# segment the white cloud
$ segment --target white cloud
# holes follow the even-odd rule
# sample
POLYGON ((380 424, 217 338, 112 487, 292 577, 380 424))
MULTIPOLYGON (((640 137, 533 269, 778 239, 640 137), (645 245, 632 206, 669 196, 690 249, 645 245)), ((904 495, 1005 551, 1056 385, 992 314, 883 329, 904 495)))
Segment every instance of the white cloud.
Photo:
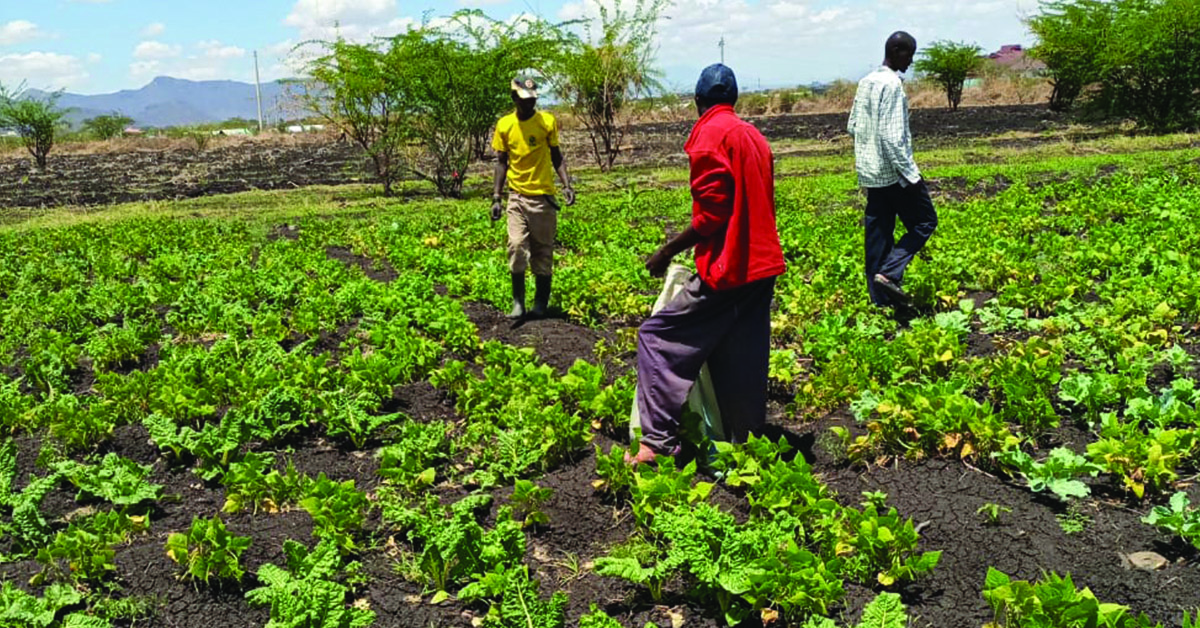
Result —
POLYGON ((170 45, 157 41, 143 41, 136 46, 133 53, 134 59, 145 60, 165 59, 179 56, 182 51, 181 47, 177 45, 170 45))
POLYGON ((136 61, 130 64, 130 74, 135 78, 145 78, 157 76, 161 74, 160 69, 162 65, 160 61, 136 61))
POLYGON ((141 36, 148 39, 160 36, 166 31, 166 25, 160 22, 156 22, 146 25, 141 31, 141 36))
MULTIPOLYGON (((895 30, 906 29, 923 42, 941 39, 975 41, 988 50, 1006 43, 1025 43, 1029 39, 1019 17, 1036 8, 1038 0, 915 0, 905 5, 889 0, 831 3, 820 0, 674 0, 658 23, 657 62, 680 89, 687 89, 703 66, 720 60, 719 41, 724 37, 726 62, 738 73, 745 91, 759 85, 792 85, 836 78, 856 78, 880 62, 884 39, 895 30)), ((557 14, 558 19, 569 20, 597 17, 596 0, 569 0, 557 14)), ((598 0, 612 8, 616 3, 630 11, 638 0, 598 0)))
POLYGON ((240 58, 246 56, 246 50, 236 46, 228 46, 223 44, 217 40, 200 41, 197 45, 203 52, 205 57, 216 59, 225 59, 240 58))
POLYGON ((9 46, 18 44, 47 36, 35 23, 25 20, 15 20, 4 24, 0 25, 0 46, 9 46))
POLYGON ((74 88, 88 79, 89 75, 77 57, 48 52, 28 52, 30 53, 0 55, 0 83, 17 84, 27 81, 29 87, 44 89, 74 88))
POLYGON ((169 46, 155 42, 143 42, 134 53, 135 61, 129 65, 129 74, 134 80, 144 81, 157 76, 165 76, 193 80, 234 80, 247 81, 253 79, 253 65, 243 60, 248 54, 246 50, 236 46, 226 45, 217 40, 204 40, 195 43, 185 55, 181 46, 169 46))
POLYGON ((88 54, 86 58, 88 64, 92 64, 92 65, 100 63, 103 59, 103 57, 101 54, 92 52, 88 54))
POLYGON ((298 29, 301 40, 317 39, 325 40, 341 37, 349 40, 364 41, 376 36, 391 36, 417 24, 416 19, 399 17, 396 0, 297 0, 290 13, 284 20, 285 25, 298 29))

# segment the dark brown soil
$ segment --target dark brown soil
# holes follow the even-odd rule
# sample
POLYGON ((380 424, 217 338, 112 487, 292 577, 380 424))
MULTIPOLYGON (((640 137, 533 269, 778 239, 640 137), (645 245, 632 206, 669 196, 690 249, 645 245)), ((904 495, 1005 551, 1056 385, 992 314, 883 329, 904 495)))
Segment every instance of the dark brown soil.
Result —
POLYGON ((390 282, 397 278, 398 274, 387 260, 374 260, 368 257, 356 254, 348 248, 337 246, 326 247, 326 252, 328 259, 338 260, 350 267, 359 267, 367 277, 373 280, 383 282, 390 282))
MULTIPOLYGON (((926 550, 943 549, 942 561, 931 576, 902 591, 918 627, 979 626, 991 620, 991 611, 980 594, 989 565, 1017 578, 1036 580, 1044 570, 1072 574, 1077 587, 1089 587, 1101 601, 1126 604, 1169 626, 1179 626, 1183 611, 1200 605, 1200 574, 1191 562, 1195 557, 1168 544, 1165 537, 1140 521, 1141 514, 1116 503, 1090 502, 1083 511, 1093 519, 1083 532, 1071 535, 1064 533, 1055 516, 1066 511, 1060 503, 952 460, 937 460, 918 463, 901 462, 886 468, 865 469, 845 467, 818 446, 815 467, 846 504, 857 501, 862 491, 883 491, 889 494, 888 503, 921 528, 921 547, 926 550), (1153 550, 1176 562, 1152 573, 1125 569, 1118 553, 1130 553, 1153 550), (990 525, 978 509, 989 502, 1013 509, 1001 515, 997 525, 990 525)), ((873 592, 850 592, 846 606, 854 608, 869 600, 873 592)), ((826 429, 822 423, 812 429, 826 429)))
POLYGON ((997 175, 992 178, 979 181, 969 185, 967 180, 963 177, 955 177, 944 179, 928 179, 927 183, 931 194, 955 201, 960 201, 974 197, 993 197, 1007 189, 1012 185, 1012 181, 1003 175, 997 175))
POLYGON ((463 301, 463 308, 470 320, 478 327, 480 339, 484 341, 497 340, 507 344, 534 348, 541 360, 553 367, 560 373, 565 373, 578 358, 595 362, 594 348, 597 341, 603 338, 611 342, 614 338, 611 334, 573 324, 560 316, 538 319, 513 320, 489 304, 463 301))
POLYGON ((435 388, 425 380, 396 387, 393 392, 393 397, 384 404, 382 411, 387 412, 402 412, 414 420, 423 423, 438 420, 452 420, 456 418, 453 402, 441 391, 435 388))

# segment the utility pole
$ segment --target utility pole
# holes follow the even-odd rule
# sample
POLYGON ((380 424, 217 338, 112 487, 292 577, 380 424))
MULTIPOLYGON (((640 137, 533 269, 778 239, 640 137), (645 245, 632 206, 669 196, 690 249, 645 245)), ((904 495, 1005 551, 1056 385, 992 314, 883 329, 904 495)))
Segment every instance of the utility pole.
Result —
POLYGON ((253 56, 254 56, 255 72, 255 82, 256 98, 258 121, 258 129, 261 134, 264 126, 263 119, 260 82, 257 50, 255 50, 253 56))
POLYGON ((723 34, 719 42, 720 53, 721 63, 724 64, 725 62, 725 49, 726 43, 723 34))

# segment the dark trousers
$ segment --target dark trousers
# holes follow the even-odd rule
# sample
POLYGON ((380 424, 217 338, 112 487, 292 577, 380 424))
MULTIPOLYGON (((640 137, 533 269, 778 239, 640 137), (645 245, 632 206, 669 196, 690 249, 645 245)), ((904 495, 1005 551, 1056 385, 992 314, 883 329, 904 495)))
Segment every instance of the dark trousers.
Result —
POLYGON ((867 203, 865 215, 865 275, 872 303, 883 306, 891 304, 888 295, 875 286, 874 278, 875 274, 882 274, 896 284, 901 285, 906 267, 925 245, 936 229, 938 218, 924 180, 916 184, 903 187, 899 183, 883 188, 867 188, 867 203), (907 232, 895 242, 895 228, 897 216, 904 225, 907 232))
POLYGON ((679 452, 679 435, 683 409, 690 390, 706 361, 709 368, 726 437, 732 442, 742 442, 765 423, 770 342, 770 309, 776 278, 765 279, 730 290, 714 291, 695 274, 683 290, 666 306, 646 320, 639 329, 637 363, 639 384, 637 400, 644 443, 659 453, 674 455, 679 452))

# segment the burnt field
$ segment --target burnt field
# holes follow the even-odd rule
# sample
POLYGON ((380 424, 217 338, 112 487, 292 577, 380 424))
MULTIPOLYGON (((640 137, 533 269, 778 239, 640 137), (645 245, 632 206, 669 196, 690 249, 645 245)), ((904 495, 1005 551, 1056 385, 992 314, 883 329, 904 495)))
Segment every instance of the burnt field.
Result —
POLYGON ((25 153, 14 153, 0 159, 0 207, 41 207, 101 205, 152 200, 172 200, 253 190, 268 190, 361 182, 367 177, 369 161, 359 149, 351 144, 324 140, 303 143, 245 142, 198 151, 194 149, 136 150, 98 154, 51 154, 47 170, 39 172, 25 153))
MULTIPOLYGON (((258 141, 237 143, 201 151, 190 148, 139 150, 91 154, 51 154, 48 170, 38 172, 26 154, 16 151, 0 158, 0 207, 90 206, 153 200, 173 200, 253 190, 279 190, 315 185, 334 185, 370 181, 371 162, 355 144, 314 138, 308 141, 258 141)), ((1066 120, 1041 105, 964 108, 954 113, 946 109, 916 109, 912 115, 912 130, 918 141, 927 144, 1013 132, 1035 133, 1063 128, 1066 120)), ((637 125, 630 130, 620 162, 627 165, 684 164, 682 148, 693 122, 686 121, 637 125)), ((845 135, 846 114, 791 114, 751 119, 770 141, 801 140, 831 141, 845 135)), ((590 163, 589 144, 581 129, 567 128, 565 133, 569 159, 578 166, 590 163)))

